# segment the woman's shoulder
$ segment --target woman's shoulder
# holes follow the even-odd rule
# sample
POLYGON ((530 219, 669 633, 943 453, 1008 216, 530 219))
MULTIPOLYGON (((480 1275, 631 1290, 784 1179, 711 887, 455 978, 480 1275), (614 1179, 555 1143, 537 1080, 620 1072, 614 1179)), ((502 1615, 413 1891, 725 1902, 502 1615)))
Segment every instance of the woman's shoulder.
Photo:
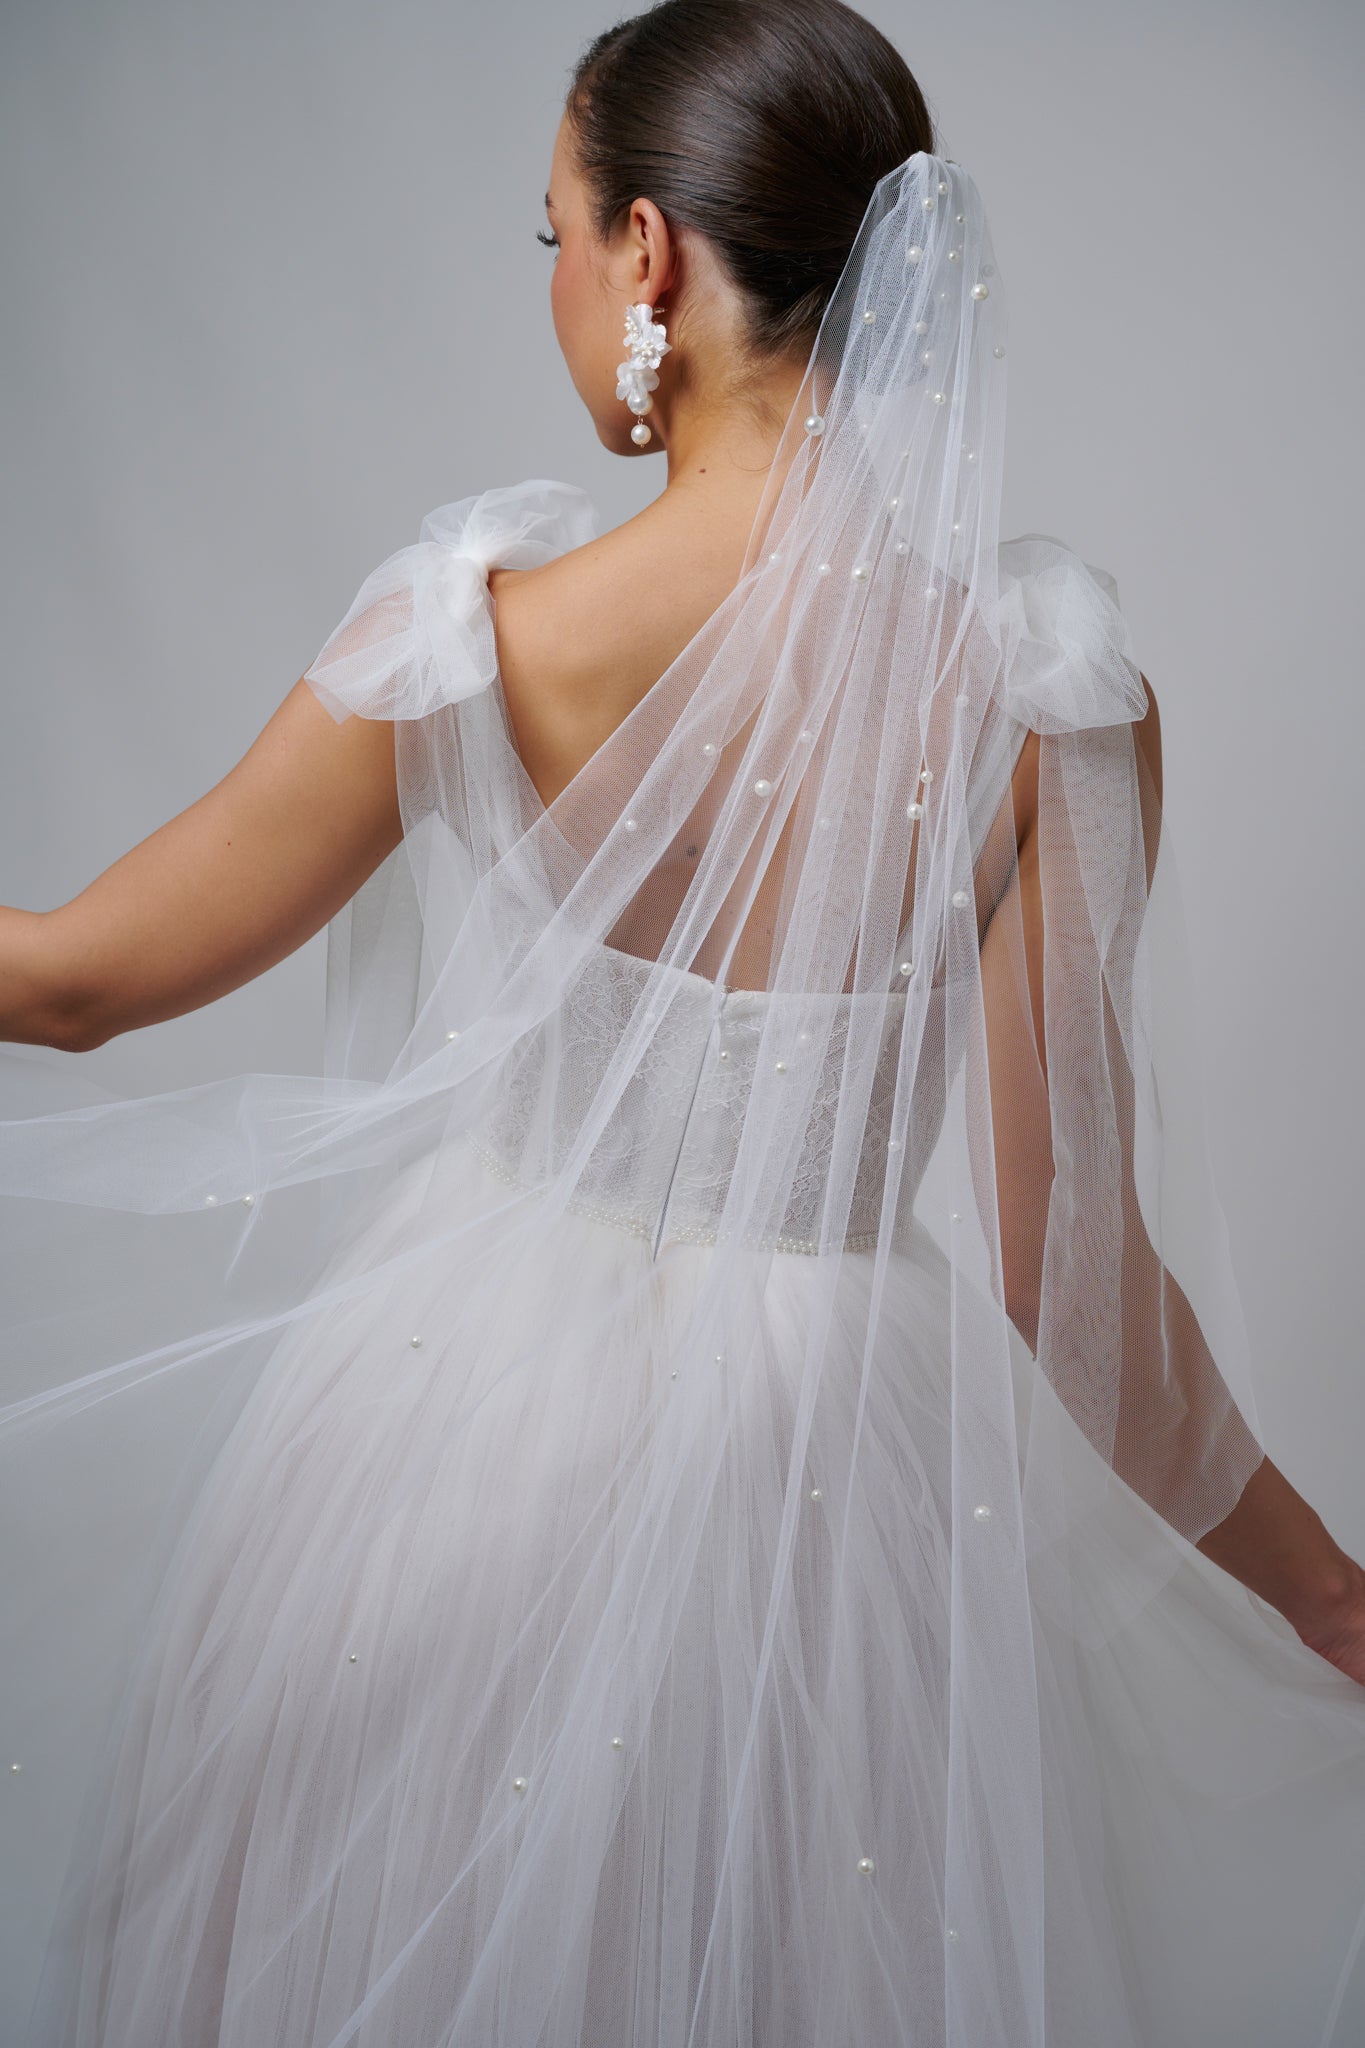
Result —
POLYGON ((537 477, 489 487, 432 509, 421 520, 418 543, 448 549, 476 562, 485 572, 495 566, 535 567, 593 540, 601 530, 597 510, 586 489, 562 480, 537 477))
POLYGON ((422 518, 416 540, 399 548, 372 569, 304 677, 336 717, 418 718, 480 694, 499 681, 526 764, 546 800, 603 741, 705 622, 735 581, 744 535, 715 519, 689 534, 675 508, 659 499, 605 533, 590 495, 574 483, 537 477, 483 489, 435 507, 422 518))
POLYGON ((1002 658, 1004 703, 1011 715, 1036 732, 1051 733, 1142 720, 1150 697, 1138 664, 1131 624, 1120 606, 1117 582, 1109 571, 1084 560, 1074 548, 1056 536, 1031 531, 999 542, 996 624, 1002 658))
POLYGON ((660 495, 632 517, 538 567, 505 566, 490 570, 502 691, 524 764, 544 801, 552 801, 706 627, 737 585, 752 517, 700 514, 695 505, 660 495))
POLYGON ((416 540, 401 545, 366 573, 349 607, 303 676, 338 721, 354 713, 374 718, 412 719, 480 693, 493 682, 498 669, 488 578, 493 565, 509 564, 530 571, 592 540, 599 527, 590 495, 576 485, 545 478, 489 487, 438 506, 422 517, 416 540))

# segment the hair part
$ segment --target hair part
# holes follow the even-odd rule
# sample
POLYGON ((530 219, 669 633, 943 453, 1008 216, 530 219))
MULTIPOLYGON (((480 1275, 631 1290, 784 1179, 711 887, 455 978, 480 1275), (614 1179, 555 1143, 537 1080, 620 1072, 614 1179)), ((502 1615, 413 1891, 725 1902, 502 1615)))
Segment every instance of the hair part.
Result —
POLYGON ((712 243, 748 312, 747 353, 760 360, 809 352, 878 180, 919 150, 935 150, 933 123, 920 88, 901 55, 881 32, 842 0, 661 0, 661 4, 605 30, 586 47, 573 72, 565 103, 574 161, 587 189, 593 231, 605 243, 639 196, 651 197, 671 226, 694 229, 712 243))

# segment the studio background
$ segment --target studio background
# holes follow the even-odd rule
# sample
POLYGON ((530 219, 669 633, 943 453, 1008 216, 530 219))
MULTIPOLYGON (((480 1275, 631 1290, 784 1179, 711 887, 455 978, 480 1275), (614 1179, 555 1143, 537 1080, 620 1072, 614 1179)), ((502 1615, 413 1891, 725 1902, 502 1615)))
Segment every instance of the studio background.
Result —
MULTIPOLYGON (((619 460, 601 450, 556 347, 547 298, 553 255, 534 241, 567 72, 583 43, 618 14, 592 0, 427 0, 207 7, 199 0, 12 0, 0 16, 0 620, 0 902, 53 907, 228 772, 316 652, 374 563, 413 539, 427 509, 492 485, 540 475, 583 483, 613 525, 663 487, 662 459, 619 460)), ((1009 445, 1003 531, 1055 533, 1114 576, 1162 712, 1168 816, 1182 865, 1209 1088, 1210 1138, 1252 1341, 1262 1428, 1273 1456, 1354 1555, 1365 1556, 1365 1389, 1359 1311, 1361 570, 1361 105, 1365 19, 1344 4, 961 0, 951 11, 873 0, 863 9, 898 43, 931 102, 943 152, 967 166, 983 193, 1010 308, 1009 445), (1285 348, 1286 324, 1312 340, 1302 356, 1285 348)), ((35 1049, 35 1071, 75 1063, 105 1089, 139 1094, 245 1070, 316 1071, 321 1053, 323 934, 256 982, 200 1011, 76 1057, 35 1049)), ((0 2038, 25 2005, 35 1963, 20 1914, 4 1922, 0 2038)))

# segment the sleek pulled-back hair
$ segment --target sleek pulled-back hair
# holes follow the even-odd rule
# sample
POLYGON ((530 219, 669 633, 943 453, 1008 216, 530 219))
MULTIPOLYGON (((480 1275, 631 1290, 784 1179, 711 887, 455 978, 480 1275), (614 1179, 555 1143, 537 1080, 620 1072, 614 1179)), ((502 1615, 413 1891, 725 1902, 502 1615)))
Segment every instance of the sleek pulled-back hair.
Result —
POLYGON ((878 179, 917 151, 935 149, 932 120, 919 86, 900 54, 879 30, 841 0, 665 0, 608 29, 591 41, 574 69, 565 104, 570 146, 586 187, 594 231, 604 242, 638 196, 650 197, 671 223, 696 229, 712 242, 749 310, 747 348, 757 359, 809 351, 878 179))

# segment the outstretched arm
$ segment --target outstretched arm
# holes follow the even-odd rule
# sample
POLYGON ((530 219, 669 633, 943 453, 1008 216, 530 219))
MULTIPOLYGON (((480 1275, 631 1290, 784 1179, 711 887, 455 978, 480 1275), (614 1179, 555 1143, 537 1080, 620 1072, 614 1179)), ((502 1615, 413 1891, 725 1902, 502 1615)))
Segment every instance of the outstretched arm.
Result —
POLYGON ((76 1051, 91 1049, 120 1033, 195 1009, 254 978, 303 944, 340 908, 402 838, 392 722, 352 716, 339 724, 300 678, 238 764, 202 797, 125 853, 68 903, 42 913, 0 907, 0 1038, 76 1051))

